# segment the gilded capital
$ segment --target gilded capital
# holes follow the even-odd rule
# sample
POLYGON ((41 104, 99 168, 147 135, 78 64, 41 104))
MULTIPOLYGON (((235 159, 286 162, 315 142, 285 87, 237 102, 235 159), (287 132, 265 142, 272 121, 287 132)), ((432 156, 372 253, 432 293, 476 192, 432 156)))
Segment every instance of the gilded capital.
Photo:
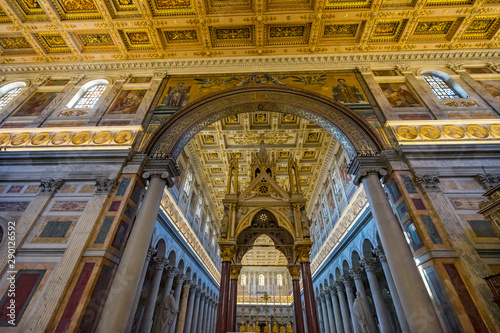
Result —
POLYGON ((287 267, 292 278, 292 280, 299 280, 300 278, 300 266, 298 265, 288 265, 287 267))
POLYGON ((223 260, 223 261, 227 261, 230 262, 233 260, 236 250, 236 246, 233 244, 219 244, 220 248, 221 256, 223 260))
POLYGON ((239 276, 242 268, 242 265, 231 265, 230 270, 230 279, 238 279, 239 276))
POLYGON ((310 240, 306 239, 304 243, 297 244, 295 248, 300 261, 303 262, 308 262, 310 261, 309 257, 311 248, 312 247, 312 243, 310 240))

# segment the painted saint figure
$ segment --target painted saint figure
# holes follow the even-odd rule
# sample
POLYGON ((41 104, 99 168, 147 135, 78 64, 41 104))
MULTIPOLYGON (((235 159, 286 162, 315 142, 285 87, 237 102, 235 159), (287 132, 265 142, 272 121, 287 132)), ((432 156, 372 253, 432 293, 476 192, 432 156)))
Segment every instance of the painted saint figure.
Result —
POLYGON ((345 83, 346 81, 341 78, 336 81, 338 81, 338 85, 332 88, 333 97, 335 101, 347 103, 359 103, 365 101, 364 97, 356 87, 347 85, 345 83))
POLYGON ((190 93, 190 87, 185 86, 184 82, 180 82, 174 87, 170 87, 167 93, 162 102, 162 104, 171 107, 181 107, 185 105, 189 102, 190 93))

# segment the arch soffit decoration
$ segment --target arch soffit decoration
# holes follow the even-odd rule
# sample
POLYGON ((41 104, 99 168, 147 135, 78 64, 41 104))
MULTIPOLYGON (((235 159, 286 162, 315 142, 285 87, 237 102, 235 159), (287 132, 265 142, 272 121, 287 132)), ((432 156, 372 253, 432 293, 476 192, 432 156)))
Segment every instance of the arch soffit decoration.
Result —
POLYGON ((255 112, 277 112, 291 114, 305 119, 320 126, 327 131, 340 142, 351 158, 358 154, 374 154, 386 149, 386 146, 374 129, 363 119, 352 110, 341 104, 323 96, 315 93, 296 88, 288 87, 264 85, 232 88, 203 97, 189 104, 175 113, 165 124, 157 129, 141 153, 145 153, 154 158, 170 158, 177 159, 185 145, 200 131, 207 126, 215 122, 240 113, 255 112))
POLYGON ((240 233, 245 229, 250 226, 253 218, 259 211, 263 210, 267 210, 271 212, 276 218, 279 226, 285 229, 294 237, 295 233, 295 229, 292 224, 288 220, 284 212, 272 208, 270 207, 260 206, 256 208, 251 208, 244 216, 237 225, 235 231, 235 238, 237 239, 240 233))

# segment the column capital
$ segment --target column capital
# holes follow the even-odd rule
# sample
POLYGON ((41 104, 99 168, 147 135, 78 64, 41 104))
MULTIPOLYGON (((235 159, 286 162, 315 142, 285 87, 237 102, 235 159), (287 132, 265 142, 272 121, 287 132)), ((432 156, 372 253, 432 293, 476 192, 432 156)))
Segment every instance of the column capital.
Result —
POLYGON ((363 275, 364 275, 364 271, 362 267, 354 267, 349 270, 350 275, 354 278, 354 280, 362 279, 363 275))
POLYGON ((387 175, 389 173, 387 171, 390 167, 390 158, 393 158, 392 154, 387 151, 382 154, 378 155, 369 155, 363 156, 359 155, 355 157, 351 162, 348 168, 347 172, 354 175, 354 184, 359 186, 363 178, 371 174, 376 174, 379 178, 387 175))
POLYGON ((333 289, 334 287, 337 292, 342 292, 344 291, 344 287, 343 283, 342 283, 339 281, 335 281, 332 285, 333 289))
POLYGON ((219 244, 221 256, 224 262, 231 262, 233 259, 236 252, 236 245, 233 243, 223 242, 225 243, 221 242, 219 244))
POLYGON ((242 267, 242 265, 238 264, 234 265, 231 265, 230 270, 230 279, 233 280, 237 280, 240 274, 242 267))
POLYGON ((485 190, 488 190, 500 184, 500 174, 478 174, 476 177, 477 179, 485 190))
POLYGON ((438 174, 426 174, 422 175, 415 175, 415 181, 426 191, 440 191, 439 182, 440 182, 438 174))
POLYGON ((360 260, 360 264, 364 267, 367 272, 374 272, 376 267, 376 264, 377 262, 375 258, 367 258, 360 260))
POLYGON ((165 268, 165 270, 167 278, 173 278, 177 275, 178 271, 178 269, 172 266, 169 266, 165 268))
POLYGON ((344 285, 346 287, 352 287, 354 283, 353 284, 353 279, 348 275, 344 275, 340 277, 341 281, 344 285))
POLYGON ((292 278, 292 280, 299 280, 300 278, 300 265, 288 265, 287 267, 292 278))
POLYGON ((186 278, 183 282, 183 288, 190 288, 191 286, 191 280, 186 278))
POLYGON ((58 178, 54 179, 52 178, 50 179, 41 179, 41 182, 39 186, 39 190, 38 194, 41 195, 49 195, 49 196, 55 193, 61 186, 63 182, 62 179, 58 178))
POLYGON ((193 285, 192 287, 191 285, 190 291, 189 289, 190 294, 197 294, 199 292, 199 288, 195 285, 193 285))
POLYGON ((104 177, 98 177, 96 180, 96 184, 94 194, 101 195, 108 195, 116 185, 116 179, 111 179, 104 177))
POLYGON ((405 64, 400 64, 396 65, 397 72, 398 70, 401 74, 405 73, 409 73, 411 72, 410 70, 410 66, 405 64))
POLYGON ((321 301, 321 296, 319 295, 315 297, 316 302, 319 304, 321 301))
POLYGON ((296 244, 295 247, 297 254, 301 263, 306 263, 310 262, 310 258, 309 258, 312 245, 312 243, 309 239, 305 239, 304 242, 296 244))
POLYGON ((153 269, 158 270, 163 270, 168 263, 168 260, 162 257, 157 257, 152 259, 152 263, 153 269))
POLYGON ((187 278, 186 275, 182 274, 179 274, 175 276, 174 280, 176 284, 180 284, 183 285, 187 278))
POLYGON ((157 249, 154 248, 150 246, 147 253, 146 260, 146 261, 150 261, 153 256, 157 253, 157 249))
POLYGON ((377 247, 373 249, 373 252, 378 259, 382 262, 388 261, 387 260, 386 255, 381 247, 377 247))
POLYGON ((337 293, 337 287, 335 285, 335 281, 332 285, 327 288, 328 291, 330 295, 331 296, 337 293))

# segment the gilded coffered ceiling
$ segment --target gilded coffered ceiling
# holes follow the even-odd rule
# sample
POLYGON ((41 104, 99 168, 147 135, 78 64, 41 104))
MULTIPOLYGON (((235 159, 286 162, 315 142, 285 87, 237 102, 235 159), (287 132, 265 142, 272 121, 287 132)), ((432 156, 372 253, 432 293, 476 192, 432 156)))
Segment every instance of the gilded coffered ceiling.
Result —
POLYGON ((239 114, 215 123, 201 131, 190 141, 185 150, 189 157, 195 161, 194 165, 207 186, 220 218, 223 213, 222 200, 226 192, 227 184, 227 173, 231 156, 237 158, 239 163, 239 183, 240 191, 244 190, 250 181, 251 173, 250 166, 252 157, 257 153, 261 140, 265 143, 269 155, 276 160, 277 170, 276 178, 279 185, 283 188, 288 189, 288 160, 290 156, 298 161, 301 187, 308 201, 315 185, 326 155, 329 145, 337 143, 330 134, 316 125, 295 116, 271 112, 239 114))
POLYGON ((367 52, 422 51, 456 49, 486 49, 499 47, 500 0, 268 0, 143 0, 0 0, 0 59, 2 63, 30 63, 129 60, 146 59, 216 57, 367 52))
POLYGON ((253 248, 246 253, 243 257, 241 263, 245 266, 286 266, 288 262, 284 254, 275 248, 275 245, 271 238, 265 235, 262 235, 256 239, 254 243, 253 248))

